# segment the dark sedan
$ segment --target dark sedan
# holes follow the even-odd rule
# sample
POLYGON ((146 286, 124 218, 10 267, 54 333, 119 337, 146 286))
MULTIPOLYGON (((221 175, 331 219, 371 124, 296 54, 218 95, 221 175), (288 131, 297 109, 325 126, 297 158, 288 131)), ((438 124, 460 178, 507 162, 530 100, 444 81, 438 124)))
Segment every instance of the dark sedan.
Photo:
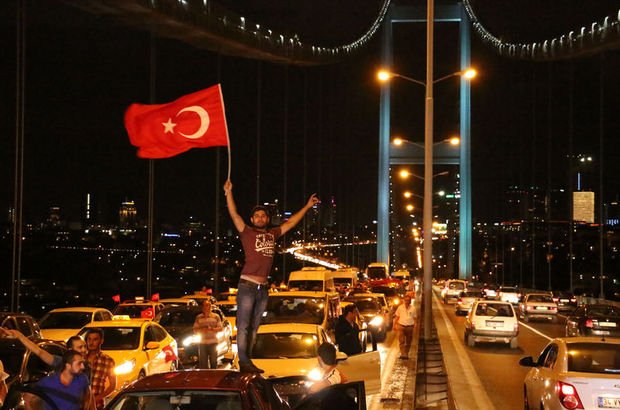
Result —
MULTIPOLYGON (((202 308, 198 306, 179 306, 166 308, 159 313, 154 320, 162 326, 177 342, 178 346, 179 358, 183 366, 195 366, 198 362, 198 337, 194 335, 193 326, 196 316, 202 312, 202 308)), ((232 359, 232 327, 219 308, 213 305, 212 309, 213 313, 219 315, 222 322, 223 330, 217 333, 218 344, 217 349, 218 355, 218 359, 232 359)))
MULTIPOLYGON (((197 371, 181 371, 152 375, 137 381, 117 395, 105 408, 106 410, 161 409, 171 410, 181 408, 189 410, 210 409, 242 410, 257 409, 288 410, 292 406, 277 392, 276 387, 280 379, 267 380, 255 373, 245 373, 229 370, 199 370, 197 371)), ((363 382, 335 385, 325 389, 318 394, 314 394, 302 400, 293 407, 297 409, 343 408, 350 409, 365 409, 365 396, 363 382)))
POLYGON ((590 305, 583 305, 578 308, 567 318, 566 325, 566 336, 601 336, 620 337, 620 308, 611 305, 595 304, 590 305))
MULTIPOLYGON (((37 381, 50 373, 53 369, 24 347, 22 343, 15 338, 0 337, 0 359, 4 366, 4 371, 10 375, 6 381, 9 386, 13 384, 29 384, 37 381)), ((42 349, 54 355, 63 355, 66 350, 63 344, 46 340, 35 340, 34 342, 42 349)))
POLYGON ((557 304, 558 311, 571 312, 577 308, 578 304, 577 299, 573 293, 565 291, 553 291, 552 294, 553 301, 557 304))

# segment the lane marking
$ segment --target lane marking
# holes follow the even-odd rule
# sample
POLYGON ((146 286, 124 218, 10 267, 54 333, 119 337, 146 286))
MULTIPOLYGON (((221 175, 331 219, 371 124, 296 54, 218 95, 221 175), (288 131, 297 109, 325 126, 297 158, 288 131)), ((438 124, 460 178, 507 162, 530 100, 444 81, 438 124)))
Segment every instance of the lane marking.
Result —
POLYGON ((535 333, 545 338, 550 341, 551 340, 554 338, 548 336, 534 328, 528 325, 521 321, 519 321, 520 326, 523 326, 535 333))
MULTIPOLYGON (((495 408, 474 367, 461 341, 461 338, 456 336, 456 331, 451 321, 444 311, 444 306, 441 305, 437 296, 433 294, 435 304, 440 312, 451 342, 456 352, 457 358, 461 365, 465 378, 463 379, 468 381, 466 385, 470 390, 470 395, 476 404, 476 409, 481 410, 483 409, 494 410, 495 408)), ((454 386, 454 380, 450 383, 454 386)))

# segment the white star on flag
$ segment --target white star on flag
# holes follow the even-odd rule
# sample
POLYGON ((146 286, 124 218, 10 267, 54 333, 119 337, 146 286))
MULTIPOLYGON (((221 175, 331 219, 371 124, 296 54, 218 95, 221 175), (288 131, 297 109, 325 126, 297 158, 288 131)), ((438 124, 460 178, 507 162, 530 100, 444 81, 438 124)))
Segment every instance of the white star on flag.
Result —
POLYGON ((162 124, 164 127, 164 133, 168 133, 169 132, 174 134, 173 128, 178 124, 172 122, 170 117, 167 122, 162 123, 162 124))

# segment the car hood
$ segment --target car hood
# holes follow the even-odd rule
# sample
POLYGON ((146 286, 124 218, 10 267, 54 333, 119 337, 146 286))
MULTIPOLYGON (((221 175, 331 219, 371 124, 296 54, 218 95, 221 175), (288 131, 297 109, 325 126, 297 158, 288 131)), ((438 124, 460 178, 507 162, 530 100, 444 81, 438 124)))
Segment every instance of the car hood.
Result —
POLYGON ((310 371, 318 367, 318 361, 316 357, 311 358, 295 359, 259 359, 253 358, 252 361, 257 367, 265 371, 263 377, 267 378, 297 376, 307 376, 310 371))
POLYGON ((43 338, 56 341, 62 341, 64 342, 72 336, 77 335, 80 329, 41 329, 41 334, 43 338))

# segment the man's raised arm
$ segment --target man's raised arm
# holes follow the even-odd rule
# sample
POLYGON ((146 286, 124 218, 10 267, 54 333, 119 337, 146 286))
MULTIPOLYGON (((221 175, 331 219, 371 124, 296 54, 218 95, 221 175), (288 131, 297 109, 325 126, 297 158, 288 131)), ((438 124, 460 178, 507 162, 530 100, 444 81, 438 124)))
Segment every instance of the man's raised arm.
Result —
POLYGON ((316 194, 312 194, 304 207, 296 213, 291 216, 288 220, 281 224, 280 228, 281 230, 281 234, 283 235, 290 230, 299 223, 309 209, 310 209, 316 204, 320 202, 316 194))
POLYGON ((245 227, 245 223, 242 217, 238 214, 235 202, 233 197, 232 190, 232 182, 229 180, 227 180, 224 185, 224 189, 225 193, 228 210, 232 220, 236 228, 239 232, 243 231, 245 227))
POLYGON ((42 349, 36 344, 26 337, 24 334, 17 330, 13 329, 7 329, 0 327, 0 335, 4 335, 6 337, 10 337, 17 338, 24 346, 24 347, 32 352, 37 356, 44 362, 50 366, 53 366, 54 360, 54 356, 48 352, 42 349))

